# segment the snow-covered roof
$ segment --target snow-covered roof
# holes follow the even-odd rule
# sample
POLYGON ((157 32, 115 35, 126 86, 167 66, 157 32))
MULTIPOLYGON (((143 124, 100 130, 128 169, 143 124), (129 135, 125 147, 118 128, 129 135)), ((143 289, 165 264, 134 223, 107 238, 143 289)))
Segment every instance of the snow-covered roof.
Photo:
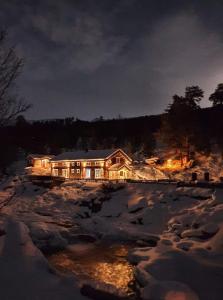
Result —
POLYGON ((120 170, 120 169, 125 167, 130 170, 132 168, 126 164, 116 163, 118 164, 114 164, 109 167, 109 171, 113 171, 120 170))
POLYGON ((43 158, 41 159, 48 158, 50 159, 54 157, 54 155, 39 154, 30 154, 29 153, 28 158, 36 159, 40 159, 43 158))
POLYGON ((92 159, 103 159, 108 158, 108 157, 119 149, 105 149, 103 150, 92 150, 84 151, 82 150, 70 152, 65 152, 54 157, 53 161, 68 160, 73 160, 92 159))

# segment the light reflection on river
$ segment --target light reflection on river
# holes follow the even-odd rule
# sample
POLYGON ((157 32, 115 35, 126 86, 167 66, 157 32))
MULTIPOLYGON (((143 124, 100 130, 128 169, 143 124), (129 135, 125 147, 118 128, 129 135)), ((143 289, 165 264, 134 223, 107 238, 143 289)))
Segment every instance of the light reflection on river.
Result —
POLYGON ((129 246, 124 244, 105 245, 99 244, 95 245, 91 244, 78 244, 69 247, 67 250, 54 254, 48 257, 50 263, 58 270, 64 273, 65 272, 70 271, 76 275, 81 280, 87 280, 92 279, 97 281, 115 286, 116 288, 129 295, 133 293, 130 285, 133 281, 133 267, 128 262, 126 258, 128 252, 129 246))

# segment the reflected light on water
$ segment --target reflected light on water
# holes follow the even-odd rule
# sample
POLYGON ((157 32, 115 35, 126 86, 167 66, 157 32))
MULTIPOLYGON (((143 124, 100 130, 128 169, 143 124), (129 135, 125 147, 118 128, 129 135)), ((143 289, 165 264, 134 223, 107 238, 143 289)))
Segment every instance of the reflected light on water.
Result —
POLYGON ((128 262, 126 258, 128 251, 128 245, 118 245, 110 246, 98 245, 93 248, 92 247, 82 252, 80 251, 75 252, 75 247, 73 252, 68 250, 52 255, 48 258, 50 263, 57 269, 62 272, 71 272, 77 276, 81 280, 95 280, 103 283, 110 284, 114 286, 127 294, 131 294, 132 292, 129 285, 134 279, 133 274, 133 267, 128 262))
POLYGON ((128 284, 133 280, 132 267, 124 263, 103 263, 97 262, 99 263, 95 263, 95 267, 94 278, 100 281, 105 283, 114 285, 116 288, 124 290, 128 290, 128 284))

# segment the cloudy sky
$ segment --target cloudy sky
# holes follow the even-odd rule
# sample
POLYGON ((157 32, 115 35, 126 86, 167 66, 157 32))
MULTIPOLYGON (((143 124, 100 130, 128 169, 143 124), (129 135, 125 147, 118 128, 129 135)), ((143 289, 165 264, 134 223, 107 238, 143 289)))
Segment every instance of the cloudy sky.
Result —
POLYGON ((10 41, 17 46, 17 51, 25 60, 25 66, 18 82, 20 92, 34 107, 25 115, 29 119, 37 119, 56 118, 72 116, 89 120, 102 115, 107 118, 115 117, 120 114, 125 117, 155 114, 162 112, 171 100, 172 95, 176 93, 182 94, 186 85, 198 85, 206 91, 202 106, 209 106, 208 97, 219 82, 223 82, 223 1, 217 0, 78 0, 45 0, 41 1, 23 0, 0 0, 0 27, 8 29, 10 41))

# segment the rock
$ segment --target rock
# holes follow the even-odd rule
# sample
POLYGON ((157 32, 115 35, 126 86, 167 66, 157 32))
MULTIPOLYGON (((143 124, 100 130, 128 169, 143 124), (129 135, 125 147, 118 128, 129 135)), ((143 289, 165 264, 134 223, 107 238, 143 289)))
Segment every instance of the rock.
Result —
POLYGON ((48 230, 44 229, 45 228, 37 225, 33 225, 33 223, 30 228, 30 233, 32 237, 33 240, 45 240, 49 239, 52 234, 52 232, 48 230))
POLYGON ((173 245, 172 241, 167 239, 163 239, 159 241, 161 242, 159 243, 162 243, 164 245, 169 246, 173 245))
POLYGON ((191 242, 182 242, 177 244, 177 248, 182 249, 180 250, 188 251, 193 245, 193 243, 191 242))
POLYGON ((180 237, 176 236, 173 238, 174 243, 175 242, 179 242, 180 241, 180 237))
POLYGON ((112 285, 99 282, 90 281, 89 283, 89 281, 85 283, 84 282, 80 290, 81 294, 88 297, 92 299, 101 300, 116 300, 120 299, 121 300, 125 300, 129 299, 128 295, 118 289, 114 286, 112 285))
POLYGON ((216 234, 219 230, 219 226, 217 224, 213 223, 209 223, 201 227, 201 231, 205 234, 211 235, 212 236, 216 234))
POLYGON ((154 235, 150 235, 148 236, 144 236, 140 239, 145 242, 146 242, 148 246, 152 247, 156 247, 158 242, 160 239, 158 236, 154 235))
POLYGON ((217 224, 213 223, 209 223, 205 225, 204 225, 197 229, 190 229, 186 230, 181 233, 181 237, 184 238, 189 237, 189 238, 193 237, 205 240, 210 238, 214 236, 218 231, 219 230, 219 226, 217 224))
POLYGON ((136 242, 137 246, 142 247, 147 247, 148 245, 148 243, 144 241, 140 240, 137 240, 136 242))
POLYGON ((152 248, 148 247, 146 248, 136 248, 130 251, 129 251, 128 255, 128 259, 130 263, 134 264, 138 264, 139 262, 148 260, 151 257, 148 255, 148 251, 152 248))
POLYGON ((155 282, 155 280, 150 273, 146 272, 142 267, 138 266, 137 266, 134 271, 134 276, 138 283, 141 287, 144 287, 149 284, 154 284, 155 282))
POLYGON ((84 242, 93 243, 97 241, 97 237, 95 235, 91 234, 73 234, 69 236, 69 233, 67 236, 68 241, 71 243, 79 242, 80 241, 84 242))
POLYGON ((52 231, 39 226, 31 224, 30 233, 33 241, 37 247, 45 253, 51 253, 56 251, 65 249, 68 243, 66 239, 62 237, 60 233, 57 231, 52 231))
POLYGON ((58 234, 59 235, 55 235, 50 238, 47 242, 47 246, 48 250, 47 252, 51 252, 52 250, 52 252, 65 249, 68 243, 67 242, 67 241, 58 234))
POLYGON ((202 237, 203 234, 200 229, 190 229, 186 230, 181 233, 181 237, 184 238, 198 237, 198 238, 202 237))
POLYGON ((183 227, 182 224, 178 223, 172 223, 174 224, 170 224, 172 230, 177 234, 181 232, 183 227))
POLYGON ((180 187, 176 189, 176 194, 182 196, 187 196, 189 197, 198 199, 203 200, 207 199, 212 197, 213 192, 212 189, 203 188, 193 187, 180 187))
POLYGON ((142 209, 148 206, 147 199, 144 197, 143 197, 139 200, 138 201, 138 202, 134 204, 133 202, 133 204, 129 203, 128 205, 128 209, 129 213, 133 213, 137 212, 142 209))

